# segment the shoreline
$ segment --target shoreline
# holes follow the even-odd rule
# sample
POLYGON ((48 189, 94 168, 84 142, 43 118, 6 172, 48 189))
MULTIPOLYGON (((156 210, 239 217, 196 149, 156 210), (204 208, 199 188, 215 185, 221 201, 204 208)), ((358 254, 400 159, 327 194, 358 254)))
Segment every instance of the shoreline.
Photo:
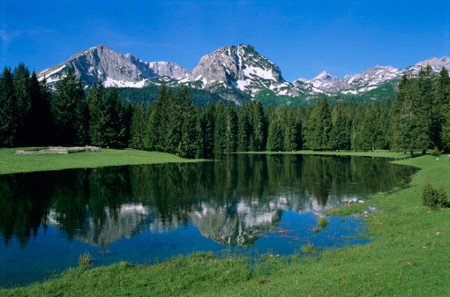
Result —
POLYGON ((0 175, 18 173, 23 173, 43 171, 51 171, 69 169, 97 168, 102 167, 116 166, 137 165, 159 164, 170 163, 179 163, 202 162, 207 160, 199 159, 186 159, 172 154, 160 152, 145 151, 129 149, 102 149, 98 152, 84 152, 61 155, 56 154, 28 155, 16 155, 16 150, 22 148, 2 148, 0 151, 0 175))
MULTIPOLYGON (((448 295, 450 288, 445 276, 449 274, 450 260, 444 256, 450 252, 449 238, 450 222, 448 218, 450 208, 434 210, 422 206, 421 197, 423 185, 429 181, 434 186, 444 186, 450 193, 450 159, 446 154, 438 158, 429 155, 392 161, 394 164, 413 166, 420 169, 412 177, 407 187, 399 190, 371 195, 370 201, 356 206, 376 205, 381 210, 365 219, 368 234, 372 240, 369 244, 324 251, 317 255, 309 257, 295 256, 273 257, 251 269, 247 260, 240 257, 221 259, 208 253, 183 256, 154 265, 137 265, 121 263, 89 269, 75 268, 67 270, 57 277, 44 282, 11 289, 0 290, 0 294, 8 296, 49 295, 65 294, 72 295, 122 295, 120 294, 167 296, 176 294, 185 295, 197 295, 201 294, 221 296, 240 295, 250 296, 257 295, 294 295, 300 292, 311 295, 448 295)), ((347 207, 332 215, 351 214, 359 210, 347 207)), ((378 156, 389 157, 386 152, 378 152, 378 156)))

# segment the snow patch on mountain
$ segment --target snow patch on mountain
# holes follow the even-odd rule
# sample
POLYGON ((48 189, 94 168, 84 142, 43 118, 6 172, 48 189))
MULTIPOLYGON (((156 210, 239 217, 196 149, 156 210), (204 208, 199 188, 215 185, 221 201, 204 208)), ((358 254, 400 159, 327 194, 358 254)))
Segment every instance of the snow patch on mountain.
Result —
POLYGON ((187 85, 194 88, 209 90, 213 92, 236 89, 254 97, 260 91, 266 89, 273 91, 276 95, 295 96, 302 94, 357 94, 372 90, 388 82, 398 79, 405 74, 415 76, 423 68, 429 64, 434 72, 439 72, 443 67, 450 68, 450 57, 439 58, 433 57, 420 62, 404 69, 400 69, 390 66, 376 66, 359 73, 345 76, 340 78, 323 71, 311 80, 301 78, 291 82, 286 82, 283 78, 281 71, 277 65, 261 54, 252 45, 226 46, 202 57, 196 67, 191 71, 173 62, 166 61, 152 62, 145 62, 131 54, 122 54, 111 49, 104 45, 99 45, 75 54, 66 61, 38 73, 38 78, 43 81, 44 77, 51 86, 65 76, 67 69, 72 68, 85 84, 103 83, 107 87, 126 87, 141 88, 148 85, 160 85, 164 83, 171 85, 187 85))

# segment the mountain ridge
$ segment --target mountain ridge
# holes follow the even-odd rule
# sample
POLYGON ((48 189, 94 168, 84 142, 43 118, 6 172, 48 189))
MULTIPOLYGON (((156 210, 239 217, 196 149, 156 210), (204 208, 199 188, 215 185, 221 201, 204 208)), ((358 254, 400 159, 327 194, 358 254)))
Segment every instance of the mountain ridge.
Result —
MULTIPOLYGON (((68 59, 47 69, 38 72, 39 79, 45 79, 52 85, 62 78, 69 67, 74 69, 76 73, 86 85, 101 83, 106 87, 124 87, 141 88, 145 86, 165 84, 172 85, 186 85, 193 88, 210 90, 214 92, 236 89, 253 97, 262 90, 268 89, 278 96, 287 96, 294 97, 300 95, 311 94, 315 95, 320 94, 330 95, 343 94, 359 94, 373 90, 406 74, 412 76, 417 75, 421 68, 430 65, 433 72, 439 72, 443 67, 450 68, 450 58, 446 56, 440 58, 432 57, 405 68, 399 69, 392 66, 385 66, 377 65, 356 74, 349 74, 341 78, 324 71, 312 79, 308 80, 302 78, 289 82, 285 80, 279 67, 269 59, 260 53, 251 45, 242 44, 223 47, 201 57, 198 63, 191 71, 172 61, 159 61, 145 62, 130 53, 125 54, 115 51, 104 45, 99 45, 74 54, 68 59)), ((229 99, 233 100, 232 95, 229 99)))

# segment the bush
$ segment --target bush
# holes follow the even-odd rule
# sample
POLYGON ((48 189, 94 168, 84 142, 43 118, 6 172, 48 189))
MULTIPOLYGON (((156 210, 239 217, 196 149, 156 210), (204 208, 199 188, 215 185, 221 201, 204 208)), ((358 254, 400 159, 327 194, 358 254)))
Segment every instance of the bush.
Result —
POLYGON ((309 244, 302 246, 300 250, 301 250, 302 253, 307 254, 312 254, 316 252, 316 250, 313 244, 309 243, 309 244))
POLYGON ((78 261, 78 265, 84 269, 89 269, 93 264, 93 260, 90 254, 91 253, 83 253, 85 254, 81 254, 78 261))
POLYGON ((318 224, 321 229, 325 229, 327 227, 328 223, 328 221, 327 217, 320 217, 318 221, 318 224))
POLYGON ((437 157, 441 155, 441 152, 438 147, 435 147, 435 148, 432 153, 432 155, 437 157))
POLYGON ((437 207, 442 207, 446 205, 447 201, 447 194, 445 188, 442 187, 438 189, 433 188, 428 182, 424 187, 422 195, 422 199, 423 205, 434 208, 437 207))

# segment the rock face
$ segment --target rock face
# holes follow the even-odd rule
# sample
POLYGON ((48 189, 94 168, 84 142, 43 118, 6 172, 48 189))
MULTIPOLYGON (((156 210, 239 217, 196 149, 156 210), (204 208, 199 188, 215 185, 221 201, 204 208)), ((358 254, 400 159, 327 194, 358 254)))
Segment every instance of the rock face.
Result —
POLYGON ((66 61, 38 73, 40 79, 46 79, 48 83, 53 84, 64 76, 68 68, 73 68, 78 76, 88 85, 96 83, 102 83, 107 87, 134 87, 138 88, 153 84, 159 84, 163 82, 174 85, 185 84, 195 88, 206 89, 216 92, 222 92, 226 90, 240 91, 253 96, 261 90, 268 89, 279 95, 295 96, 301 94, 316 94, 320 93, 329 94, 347 93, 354 94, 363 93, 374 89, 388 82, 398 79, 405 74, 416 76, 421 68, 431 65, 433 72, 439 72, 443 67, 450 68, 450 57, 437 58, 433 57, 403 69, 398 69, 391 66, 376 66, 368 69, 361 73, 345 76, 341 79, 324 71, 311 80, 299 79, 292 82, 285 82, 278 66, 256 51, 254 47, 250 45, 226 46, 202 57, 192 72, 173 62, 145 62, 130 54, 122 54, 112 50, 103 44, 78 53, 71 57, 66 61))
POLYGON ((247 45, 241 45, 237 46, 228 46, 217 50, 210 54, 203 56, 197 66, 192 70, 191 81, 201 81, 204 89, 218 84, 227 87, 235 87, 242 91, 250 94, 254 94, 260 90, 266 88, 273 89, 281 86, 284 82, 280 69, 268 59, 257 52, 253 46, 247 45))
POLYGON ((48 69, 42 71, 37 74, 40 79, 46 78, 47 82, 51 84, 62 78, 65 74, 68 68, 73 68, 82 81, 88 85, 96 83, 102 83, 106 87, 142 87, 148 84, 149 80, 156 80, 161 76, 167 76, 175 78, 184 77, 188 76, 189 71, 172 62, 154 62, 148 63, 144 62, 130 54, 122 54, 112 50, 103 44, 78 53, 71 57, 66 61, 48 69))
POLYGON ((190 76, 190 72, 188 70, 173 62, 161 61, 163 62, 150 62, 146 64, 160 77, 165 77, 177 79, 182 79, 187 78, 190 76))

